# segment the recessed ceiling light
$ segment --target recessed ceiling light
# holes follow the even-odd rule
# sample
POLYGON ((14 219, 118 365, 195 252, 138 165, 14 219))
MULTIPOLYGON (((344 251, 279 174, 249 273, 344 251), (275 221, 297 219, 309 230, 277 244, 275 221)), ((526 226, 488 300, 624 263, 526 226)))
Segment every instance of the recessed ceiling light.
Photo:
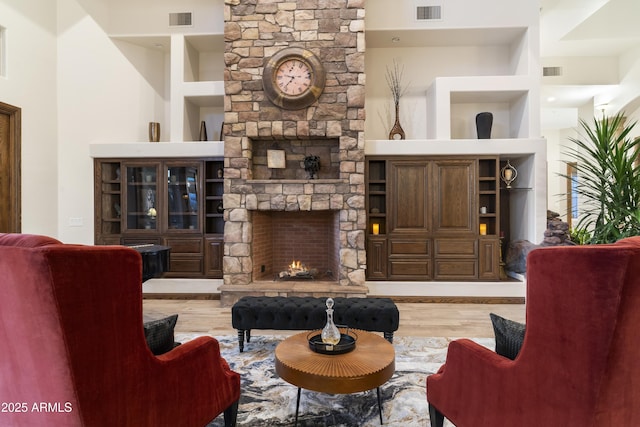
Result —
POLYGON ((396 37, 392 37, 391 40, 393 43, 397 43, 400 42, 400 37, 394 36, 396 37))
POLYGON ((547 102, 550 102, 551 103, 556 101, 556 97, 552 96, 551 96, 547 98, 547 102))

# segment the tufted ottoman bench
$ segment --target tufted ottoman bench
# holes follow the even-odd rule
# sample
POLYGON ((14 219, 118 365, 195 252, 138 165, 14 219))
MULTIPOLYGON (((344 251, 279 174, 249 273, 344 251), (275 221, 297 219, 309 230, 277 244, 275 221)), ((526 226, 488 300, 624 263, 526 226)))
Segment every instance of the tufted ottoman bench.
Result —
MULTIPOLYGON (((326 323, 326 298, 310 297, 254 297, 248 296, 242 298, 232 306, 232 326, 238 330, 238 337, 240 352, 244 351, 244 341, 250 342, 251 329, 295 330, 305 330, 322 329, 326 323)), ((394 302, 387 298, 346 298, 336 297, 334 301, 334 320, 335 324, 368 331, 383 332, 384 336, 389 342, 393 342, 393 335, 399 325, 399 312, 394 302)))

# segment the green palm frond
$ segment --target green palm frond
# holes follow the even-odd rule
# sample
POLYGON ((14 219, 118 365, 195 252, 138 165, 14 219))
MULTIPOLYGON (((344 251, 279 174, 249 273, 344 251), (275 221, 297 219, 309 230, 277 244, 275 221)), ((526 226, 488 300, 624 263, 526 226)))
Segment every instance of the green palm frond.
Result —
MULTIPOLYGON (((604 117, 600 120, 594 119, 593 127, 583 120, 579 121, 583 136, 569 139, 575 146, 566 148, 566 155, 575 163, 578 175, 576 190, 581 201, 581 218, 577 225, 577 230, 590 230, 590 237, 588 243, 611 243, 621 238, 640 234, 640 166, 635 163, 640 140, 628 137, 636 122, 625 124, 625 116, 621 113, 611 117, 604 117)), ((569 179, 575 178, 564 174, 559 175, 569 179)))

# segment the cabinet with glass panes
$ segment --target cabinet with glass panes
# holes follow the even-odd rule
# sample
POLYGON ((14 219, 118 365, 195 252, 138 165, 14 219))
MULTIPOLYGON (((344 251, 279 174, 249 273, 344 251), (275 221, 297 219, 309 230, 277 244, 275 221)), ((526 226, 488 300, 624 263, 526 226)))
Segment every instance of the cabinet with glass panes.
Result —
POLYGON ((171 247, 169 271, 165 273, 165 277, 204 277, 215 278, 222 277, 222 263, 224 220, 222 202, 223 180, 223 163, 221 158, 183 159, 96 159, 94 164, 95 190, 95 244, 121 244, 125 245, 158 244, 171 247))

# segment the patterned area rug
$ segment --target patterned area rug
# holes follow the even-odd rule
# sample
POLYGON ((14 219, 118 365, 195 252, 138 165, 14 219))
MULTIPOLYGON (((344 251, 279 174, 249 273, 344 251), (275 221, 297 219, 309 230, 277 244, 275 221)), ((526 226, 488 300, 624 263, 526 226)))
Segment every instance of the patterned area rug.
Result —
MULTIPOLYGON (((216 337, 220 343, 222 354, 233 370, 241 374, 241 396, 238 413, 237 426, 294 426, 297 388, 279 378, 274 368, 274 349, 285 336, 262 336, 255 330, 256 335, 245 346, 244 353, 239 353, 237 337, 216 337)), ((423 338, 395 337, 394 342, 396 357, 396 371, 393 377, 380 388, 383 408, 384 426, 429 426, 429 419, 425 385, 427 375, 434 372, 445 362, 447 345, 454 338, 423 338)), ((380 426, 376 390, 346 395, 334 395, 314 392, 302 389, 298 423, 299 427, 342 426, 380 426)), ((184 342, 203 334, 176 334, 176 341, 184 342)), ((487 338, 473 340, 493 350, 495 340, 487 338)), ((211 422, 207 427, 224 426, 223 416, 211 422)), ((454 426, 446 421, 444 426, 454 426)))

